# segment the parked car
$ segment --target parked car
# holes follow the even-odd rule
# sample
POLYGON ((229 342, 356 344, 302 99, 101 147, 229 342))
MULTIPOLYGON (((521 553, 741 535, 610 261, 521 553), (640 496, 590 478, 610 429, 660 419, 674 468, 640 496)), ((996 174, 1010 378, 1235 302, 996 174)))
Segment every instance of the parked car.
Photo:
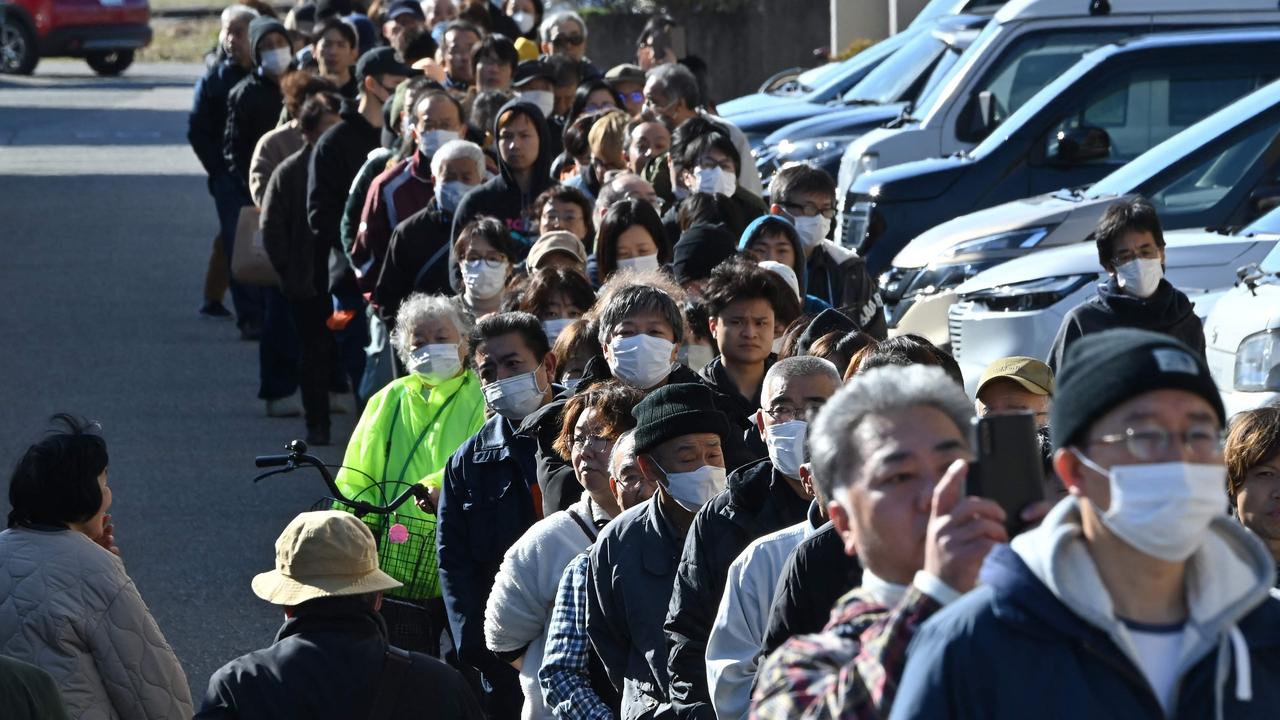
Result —
MULTIPOLYGON (((1225 292, 1205 321, 1206 353, 1211 373, 1222 395, 1228 415, 1280 400, 1280 243, 1256 266, 1247 266, 1239 272, 1235 287, 1225 292)), ((1272 213, 1257 222, 1242 234, 1275 242, 1280 236, 1280 215, 1272 213)))
POLYGON ((880 279, 890 325, 900 332, 921 334, 939 343, 947 337, 947 310, 956 300, 955 287, 979 272, 1022 255, 1087 240, 1109 205, 1139 194, 1152 200, 1166 229, 1213 227, 1233 231, 1247 225, 1280 203, 1280 84, 1279 80, 1251 93, 1168 139, 1091 186, 1040 195, 964 215, 934 227, 912 240, 880 279))
MULTIPOLYGON (((1280 10, 1272 0, 1146 0, 1127 2, 1085 2, 1081 0, 1013 0, 1001 8, 962 58, 949 79, 920 98, 913 113, 890 128, 873 129, 848 145, 839 165, 837 198, 841 215, 833 239, 849 247, 858 247, 866 233, 868 216, 865 200, 849 195, 855 180, 863 174, 909 161, 946 156, 973 147, 992 134, 1028 100, 1079 60, 1084 52, 1139 34, 1220 26, 1251 26, 1280 23, 1280 10)), ((881 269, 892 258, 884 258, 881 269)))
POLYGON ((939 18, 932 28, 914 34, 906 44, 872 71, 826 111, 779 127, 753 149, 758 169, 766 185, 779 167, 790 162, 808 161, 822 167, 834 176, 846 145, 860 134, 901 116, 917 97, 945 79, 958 60, 989 20, 989 16, 962 15, 939 18))
MULTIPOLYGON (((950 351, 962 368, 967 390, 972 394, 985 367, 995 359, 1015 355, 1046 357, 1066 313, 1096 293, 1096 284, 1107 278, 1099 264, 1096 248, 1092 243, 1076 243, 1012 260, 975 276, 957 289, 961 300, 950 308, 950 351)), ((1260 261, 1275 247, 1280 236, 1227 235, 1205 231, 1180 230, 1166 233, 1166 280, 1190 297, 1202 321, 1237 279, 1237 268, 1260 261)))
POLYGON ((98 75, 112 76, 120 74, 132 63, 135 51, 149 44, 152 34, 149 24, 150 12, 148 0, 10 0, 0 4, 0 73, 31 74, 41 57, 82 57, 98 75))

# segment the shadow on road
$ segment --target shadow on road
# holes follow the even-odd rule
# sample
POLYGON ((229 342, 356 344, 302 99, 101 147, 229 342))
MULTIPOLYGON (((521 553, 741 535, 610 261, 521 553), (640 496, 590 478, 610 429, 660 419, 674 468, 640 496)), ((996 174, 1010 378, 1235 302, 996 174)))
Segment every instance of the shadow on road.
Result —
POLYGON ((185 142, 188 113, 182 110, 157 110, 126 108, 65 108, 45 106, 1 106, 0 111, 0 146, 99 146, 166 145, 185 142), (42 115, 47 118, 38 123, 30 123, 31 118, 42 115))

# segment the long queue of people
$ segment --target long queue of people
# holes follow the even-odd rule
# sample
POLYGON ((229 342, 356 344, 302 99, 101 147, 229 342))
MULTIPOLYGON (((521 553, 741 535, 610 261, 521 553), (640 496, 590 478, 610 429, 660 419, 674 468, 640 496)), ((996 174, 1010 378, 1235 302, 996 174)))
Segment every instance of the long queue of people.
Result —
POLYGON ((248 217, 276 280, 256 285, 231 279, 235 315, 245 336, 257 338, 267 412, 285 415, 298 387, 309 441, 329 443, 333 392, 360 413, 335 481, 344 496, 381 503, 413 490, 391 527, 335 509, 301 514, 278 537, 274 567, 253 579, 253 592, 288 618, 273 643, 227 663, 194 703, 175 657, 114 553, 105 440, 73 418, 24 454, 10 482, 10 527, 0 537, 1 653, 42 668, 0 666, 0 674, 45 708, 64 701, 72 717, 343 718, 408 714, 447 718, 606 718, 1269 717, 1280 698, 1280 601, 1272 597, 1280 551, 1280 408, 1261 408, 1228 419, 1194 334, 1181 324, 1151 331, 1147 298, 1168 282, 1133 275, 1133 260, 1162 261, 1164 240, 1155 213, 1141 200, 1116 203, 1094 233, 1109 288, 1128 289, 1129 314, 1088 307, 1067 320, 1049 362, 1017 356, 991 363, 969 398, 954 357, 918 336, 887 337, 878 294, 859 256, 827 240, 836 197, 833 178, 809 164, 784 167, 772 177, 766 202, 737 130, 713 114, 695 71, 669 54, 670 19, 655 18, 638 42, 638 64, 598 72, 585 57, 586 24, 572 14, 544 18, 529 60, 500 27, 531 32, 534 3, 464 3, 466 18, 439 25, 440 47, 415 59, 437 25, 419 5, 361 12, 320 4, 283 24, 236 5, 224 16, 224 56, 200 84, 192 125, 219 88, 226 90, 219 172, 209 174, 224 238, 248 217), (971 433, 975 417, 1021 419, 1034 470, 1036 500, 1013 506, 973 490, 968 474, 1002 466, 971 433), (47 603, 49 588, 70 586, 74 602, 47 603), (350 75, 332 72, 344 42, 350 75), (313 46, 298 18, 315 17, 313 46))

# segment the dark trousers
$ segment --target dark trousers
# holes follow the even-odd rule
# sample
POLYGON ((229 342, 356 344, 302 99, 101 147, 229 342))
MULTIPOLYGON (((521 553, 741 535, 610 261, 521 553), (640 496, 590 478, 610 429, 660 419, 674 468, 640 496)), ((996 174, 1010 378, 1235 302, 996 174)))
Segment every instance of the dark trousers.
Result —
POLYGON ((330 428, 329 409, 329 391, 345 389, 345 383, 335 383, 335 374, 341 380, 337 345, 326 323, 331 314, 331 301, 328 294, 300 300, 296 299, 289 302, 300 351, 299 381, 307 429, 326 429, 330 428))
POLYGON ((262 301, 262 331, 259 341, 260 399, 271 400, 289 397, 297 391, 299 384, 299 343, 289 303, 277 287, 260 288, 262 301))
POLYGON ((260 288, 243 285, 229 276, 239 215, 242 208, 252 204, 251 199, 230 174, 223 174, 212 178, 211 185, 218 215, 227 274, 237 325, 241 327, 246 325, 259 326, 264 322, 262 293, 260 288))

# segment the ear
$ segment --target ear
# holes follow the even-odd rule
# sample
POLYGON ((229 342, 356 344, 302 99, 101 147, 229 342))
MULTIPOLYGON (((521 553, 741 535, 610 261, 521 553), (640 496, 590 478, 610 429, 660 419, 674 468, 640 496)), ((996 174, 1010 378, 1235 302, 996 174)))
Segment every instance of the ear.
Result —
POLYGON ((808 493, 810 497, 817 498, 816 488, 811 467, 809 463, 803 463, 799 469, 800 481, 803 488, 808 493))
POLYGON ((542 362, 545 368, 548 379, 554 378, 556 373, 556 358, 553 352, 549 352, 543 357, 542 362))
POLYGON ((1074 452, 1066 448, 1060 448, 1055 451, 1053 458, 1053 467, 1056 474, 1060 478, 1070 494, 1079 497, 1084 496, 1084 490, 1082 474, 1087 469, 1074 452))
POLYGON ((841 538, 844 546, 845 554, 851 557, 857 556, 857 546, 851 521, 844 507, 838 501, 830 500, 827 504, 828 515, 841 538))
POLYGON ((554 54, 554 47, 553 43, 545 42, 540 43, 540 48, 543 55, 549 56, 554 54))
POLYGON ((708 327, 710 334, 714 337, 716 336, 718 324, 718 319, 715 315, 708 317, 708 327))
POLYGON ((766 426, 763 419, 764 417, 764 412, 762 409, 758 409, 754 415, 754 421, 762 437, 766 437, 767 433, 766 426))
POLYGON ((659 469, 657 465, 648 454, 638 454, 636 457, 638 466, 645 477, 656 484, 660 488, 665 488, 665 477, 659 469))
POLYGON ((374 76, 366 76, 361 82, 361 86, 366 93, 371 93, 378 84, 374 76))

